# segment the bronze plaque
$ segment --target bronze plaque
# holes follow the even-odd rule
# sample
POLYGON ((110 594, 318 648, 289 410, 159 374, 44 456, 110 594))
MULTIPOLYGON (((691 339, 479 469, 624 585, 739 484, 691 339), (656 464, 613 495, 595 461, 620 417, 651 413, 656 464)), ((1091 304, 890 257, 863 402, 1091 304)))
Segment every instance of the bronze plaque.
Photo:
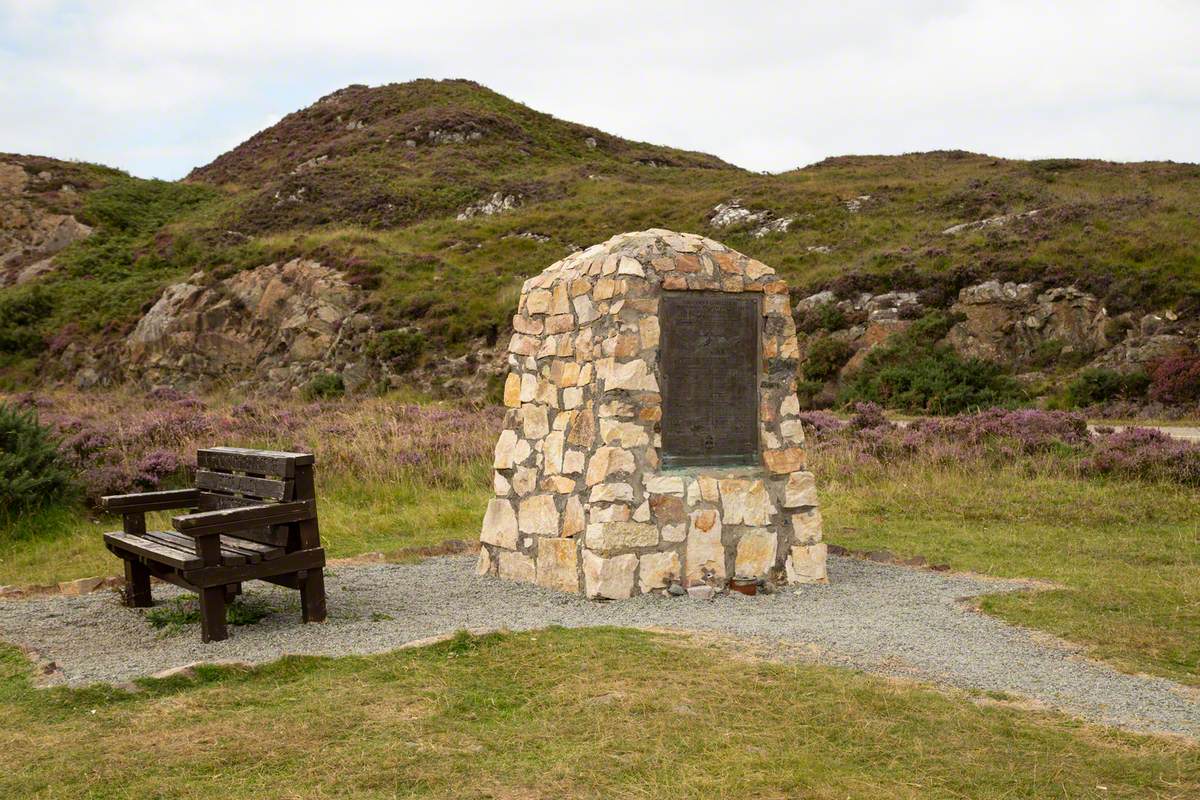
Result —
POLYGON ((759 295, 694 292, 663 293, 660 311, 662 334, 660 356, 663 402, 661 426, 662 440, 662 462, 664 466, 732 465, 757 463, 759 450, 758 413, 760 302, 759 295))

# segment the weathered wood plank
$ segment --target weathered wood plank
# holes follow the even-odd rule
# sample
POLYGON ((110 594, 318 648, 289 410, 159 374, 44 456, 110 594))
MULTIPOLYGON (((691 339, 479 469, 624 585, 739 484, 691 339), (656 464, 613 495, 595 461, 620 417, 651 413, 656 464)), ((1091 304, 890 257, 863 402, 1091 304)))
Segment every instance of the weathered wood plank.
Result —
MULTIPOLYGON (((220 537, 221 555, 221 565, 236 565, 248 563, 256 563, 262 560, 260 555, 243 551, 234 547, 230 547, 226 544, 225 537, 220 537)), ((173 546, 194 550, 196 539, 174 531, 147 531, 146 536, 173 546)))
POLYGON ((292 499, 293 482, 289 480, 279 480, 275 479, 208 471, 203 469, 196 472, 196 486, 200 489, 254 497, 266 500, 285 501, 292 499))
POLYGON ((316 512, 314 500, 306 500, 234 509, 230 509, 198 513, 173 517, 172 522, 177 531, 195 536, 210 533, 227 533, 250 527, 271 526, 297 522, 313 518, 316 512))
POLYGON ((195 569, 203 566, 203 561, 194 552, 123 532, 104 533, 105 543, 181 570, 195 569))
POLYGON ((325 563, 325 554, 323 549, 294 551, 271 561, 258 564, 229 567, 204 567, 187 570, 181 574, 188 581, 199 586, 214 586, 240 582, 261 578, 265 576, 277 576, 296 571, 323 568, 325 563))
POLYGON ((170 510, 195 506, 200 494, 195 488, 133 494, 106 496, 101 499, 101 504, 104 509, 113 513, 124 513, 138 511, 170 510))
POLYGON ((291 478, 294 474, 294 466, 299 465, 312 464, 314 459, 312 454, 269 451, 242 448, 214 447, 199 450, 197 454, 198 466, 203 468, 243 472, 291 478))

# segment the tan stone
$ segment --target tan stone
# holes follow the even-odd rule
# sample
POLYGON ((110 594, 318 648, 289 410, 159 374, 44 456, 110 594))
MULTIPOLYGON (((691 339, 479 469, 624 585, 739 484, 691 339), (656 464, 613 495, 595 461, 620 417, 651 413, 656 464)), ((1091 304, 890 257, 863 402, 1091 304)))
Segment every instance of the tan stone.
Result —
POLYGON ((509 344, 509 352, 525 356, 531 356, 538 352, 541 341, 537 338, 521 334, 514 334, 511 338, 509 344))
POLYGON ((560 535, 564 537, 573 537, 585 530, 585 513, 582 503, 577 495, 573 495, 567 498, 563 514, 560 535))
POLYGON ((529 292, 526 298, 525 309, 529 314, 545 314, 549 312, 552 298, 551 292, 543 289, 540 289, 529 292))
POLYGON ((735 562, 735 574, 739 576, 752 577, 764 577, 775 564, 777 553, 777 536, 773 530, 765 528, 758 528, 744 532, 738 541, 735 562))
POLYGON ((585 542, 588 549, 603 552, 654 546, 658 543, 658 530, 653 524, 628 521, 615 521, 617 522, 588 523, 585 542))
POLYGON ((585 386, 591 383, 594 371, 592 363, 585 363, 581 368, 579 377, 577 381, 577 386, 585 386))
POLYGON ((568 477, 561 475, 554 475, 543 478, 542 483, 543 490, 559 494, 564 494, 573 492, 576 487, 576 481, 568 477))
POLYGON ((663 279, 663 288, 667 290, 683 290, 687 288, 687 281, 684 275, 673 273, 667 273, 663 279))
POLYGON ((551 316, 546 319, 545 326, 546 333, 551 334, 560 334, 572 330, 575 326, 575 321, 573 315, 569 314, 558 314, 560 315, 551 316))
POLYGON ((603 558, 588 551, 584 551, 583 568, 586 596, 590 598, 624 599, 632 596, 636 569, 638 564, 638 557, 632 553, 609 558, 603 558))
POLYGON ((481 547, 478 558, 475 573, 478 576, 484 576, 492 573, 493 560, 487 547, 481 547))
POLYGON ((628 483, 601 483, 592 487, 589 497, 588 503, 613 502, 633 502, 633 488, 628 483))
POLYGON ((556 386, 563 387, 574 387, 578 380, 581 365, 577 362, 571 361, 556 361, 551 369, 551 379, 556 386))
POLYGON ((602 419, 600 425, 602 441, 606 444, 629 448, 644 446, 650 443, 650 438, 645 426, 636 423, 602 419))
POLYGON ((702 264, 700 258, 694 255, 681 254, 677 254, 674 260, 674 266, 676 271, 683 273, 699 273, 702 269, 702 264))
POLYGON ((577 547, 574 539, 564 538, 540 538, 538 542, 536 572, 536 581, 540 586, 567 592, 578 592, 577 559, 577 547))
POLYGON ((562 472, 564 453, 565 434, 561 431, 556 431, 547 435, 544 440, 543 449, 544 462, 543 467, 544 472, 550 475, 556 475, 562 472))
POLYGON ((683 478, 679 476, 653 475, 647 475, 644 479, 644 485, 647 492, 657 494, 667 494, 681 496, 684 494, 684 485, 683 478))
POLYGON ((580 295, 572 299, 572 303, 580 326, 589 324, 597 319, 599 315, 594 304, 588 295, 580 295))
POLYGON ((547 435, 550 429, 546 406, 531 404, 526 404, 521 407, 522 424, 524 436, 528 439, 539 439, 547 435))
POLYGON ((594 523, 609 522, 625 522, 631 520, 631 508, 627 505, 614 503, 602 506, 592 506, 589 512, 589 520, 594 523))
POLYGON ((710 579, 722 581, 726 578, 725 553, 721 540, 722 528, 716 510, 705 509, 692 512, 685 553, 685 573, 687 585, 693 585, 703 583, 710 579))
POLYGON ((785 564, 787 578, 790 583, 800 583, 827 582, 826 564, 827 558, 827 548, 823 542, 810 545, 795 545, 791 547, 789 556, 785 564))
POLYGON ((557 535, 559 531, 559 515, 552 495, 544 494, 529 497, 520 501, 518 516, 520 532, 525 533, 544 535, 557 535))
POLYGON ((518 374, 510 372, 506 378, 504 387, 503 400, 505 406, 514 408, 519 406, 521 402, 520 392, 521 388, 521 378, 518 374))
POLYGON ((626 256, 621 258, 619 264, 617 272, 622 275, 630 275, 640 277, 644 277, 645 274, 642 265, 635 259, 626 256))
POLYGON ((519 438, 514 430, 506 429, 501 432, 494 449, 493 467, 497 469, 507 469, 512 467, 514 463, 514 455, 519 438))
POLYGON ((681 573, 681 566, 678 554, 672 551, 657 553, 651 553, 641 556, 639 568, 639 582, 640 588, 643 593, 656 589, 667 588, 671 582, 679 580, 681 573))
POLYGON ((688 525, 684 523, 672 525, 664 525, 661 529, 661 537, 664 542, 669 542, 676 543, 685 541, 687 537, 688 525))
POLYGON ((785 417, 798 415, 800 411, 799 401, 797 395, 789 393, 783 400, 780 406, 780 414, 785 417))
POLYGON ((569 287, 569 293, 572 297, 588 293, 592 288, 592 282, 585 277, 581 277, 571 281, 569 287))
POLYGON ((563 390, 562 401, 563 408, 568 410, 577 408, 582 404, 583 394, 582 388, 573 386, 563 390))
POLYGON ((490 501, 486 510, 480 538, 482 542, 511 550, 516 548, 518 536, 517 521, 512 505, 508 500, 496 498, 490 501))
POLYGON ((811 472, 799 471, 790 474, 785 488, 783 506, 793 508, 801 506, 815 506, 818 502, 815 477, 811 472))
POLYGON ((709 476, 700 476, 697 480, 699 487, 701 499, 706 502, 710 502, 715 503, 719 501, 719 483, 716 478, 709 476))
POLYGON ((518 314, 513 317, 512 323, 514 331, 521 334, 525 334, 537 336, 543 332, 543 323, 539 320, 534 320, 523 314, 518 314))
POLYGON ((519 398, 522 403, 532 402, 537 393, 538 381, 536 374, 527 372, 521 375, 521 382, 519 392, 519 398))
POLYGON ((794 541, 799 544, 808 544, 819 542, 822 538, 822 517, 819 508, 814 507, 792 515, 793 537, 794 541))
POLYGON ((639 322, 639 332, 641 340, 641 346, 644 348, 652 348, 658 346, 660 339, 660 325, 658 316, 644 316, 639 322))
POLYGON ((791 315, 789 299, 787 295, 767 295, 764 300, 764 314, 769 315, 782 316, 790 319, 791 315))
POLYGON ((763 458, 769 470, 777 474, 783 474, 803 470, 806 464, 805 452, 803 448, 793 447, 792 448, 764 451, 763 458))
POLYGON ((534 583, 536 579, 535 565, 532 558, 520 552, 506 550, 500 552, 498 557, 499 567, 498 571, 501 578, 523 582, 534 583))
POLYGON ((534 398, 535 403, 542 404, 550 408, 557 408, 559 405, 557 388, 550 380, 542 380, 537 382, 534 398))
POLYGON ((569 450, 564 455, 562 472, 567 475, 574 475, 583 473, 586 456, 582 451, 574 450, 569 450))
POLYGON ((637 354, 641 346, 640 334, 630 332, 616 336, 613 354, 617 359, 627 359, 637 354))
POLYGON ((598 301, 612 298, 616 292, 617 288, 617 280, 609 277, 604 277, 597 281, 595 288, 592 294, 593 299, 598 301))
POLYGON ((760 480, 732 479, 719 480, 721 502, 723 509, 723 523, 728 524, 742 524, 760 526, 769 524, 771 515, 774 511, 764 483, 760 480))
POLYGON ((80 596, 94 591, 102 586, 105 580, 102 577, 95 576, 60 582, 58 582, 58 589, 61 594, 68 596, 80 596))
POLYGON ((612 475, 633 473, 637 467, 632 453, 623 448, 603 446, 597 449, 591 458, 588 464, 585 482, 587 486, 594 486, 612 475))
POLYGON ((503 497, 511 494, 511 483, 499 472, 494 472, 493 477, 493 486, 494 494, 498 497, 503 497))
POLYGON ((571 311, 571 304, 566 283, 560 282, 554 286, 548 310, 551 315, 568 315, 571 311))
POLYGON ((623 389, 631 391, 659 391, 658 383, 645 360, 639 359, 621 363, 606 359, 601 373, 606 391, 611 391, 623 389))
POLYGON ((590 447, 594 441, 596 429, 594 415, 584 409, 572 413, 567 429, 567 441, 571 444, 579 446, 590 447))
POLYGON ((633 513, 632 518, 634 522, 649 522, 651 518, 650 505, 649 501, 643 501, 641 505, 637 507, 633 513))
POLYGON ((601 270, 601 275, 611 275, 615 273, 618 267, 620 256, 614 254, 606 257, 604 260, 601 270))
POLYGON ((517 495, 523 497, 532 494, 536 488, 538 474, 537 470, 529 467, 519 466, 514 471, 512 482, 512 486, 517 495))
POLYGON ((751 258, 747 260, 744 273, 749 280, 758 280, 766 276, 774 274, 774 270, 761 262, 751 258))

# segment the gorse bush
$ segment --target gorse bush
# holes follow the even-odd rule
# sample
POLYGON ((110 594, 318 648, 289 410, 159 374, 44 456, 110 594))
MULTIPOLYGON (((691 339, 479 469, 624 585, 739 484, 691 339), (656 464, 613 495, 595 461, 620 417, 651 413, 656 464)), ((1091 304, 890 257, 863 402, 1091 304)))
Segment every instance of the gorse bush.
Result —
POLYGON ((1090 368, 1082 371, 1067 387, 1064 398, 1068 406, 1078 408, 1117 399, 1134 399, 1145 396, 1146 390, 1150 382, 1149 378, 1144 372, 1122 373, 1102 368, 1090 368))
POLYGON ((853 356, 853 349, 844 341, 827 336, 822 336, 814 341, 808 348, 807 358, 803 366, 805 379, 819 381, 827 381, 835 377, 840 369, 853 356))
POLYGON ((374 338, 369 347, 370 354, 386 362, 397 372, 406 372, 417 365, 425 346, 425 337, 418 331, 403 329, 395 329, 381 332, 374 338))
POLYGON ((0 298, 0 354, 9 354, 25 356, 36 355, 45 348, 45 338, 40 332, 40 326, 53 309, 53 304, 50 296, 42 286, 35 286, 27 290, 10 293, 0 298))
POLYGON ((345 393, 345 384, 341 375, 334 373, 322 373, 312 378, 305 386, 302 391, 303 396, 309 400, 341 398, 345 393))
POLYGON ((848 379, 839 396, 839 402, 845 405, 863 401, 875 403, 883 407, 917 413, 938 414, 954 414, 987 407, 1013 405, 1023 397, 1018 383, 996 363, 974 358, 964 359, 949 346, 938 342, 956 322, 956 317, 935 310, 915 322, 910 329, 870 352, 859 370, 848 379))
POLYGON ((58 440, 48 429, 40 425, 33 411, 24 411, 5 403, 0 403, 0 517, 32 509, 73 498, 77 491, 74 475, 61 453, 58 440))

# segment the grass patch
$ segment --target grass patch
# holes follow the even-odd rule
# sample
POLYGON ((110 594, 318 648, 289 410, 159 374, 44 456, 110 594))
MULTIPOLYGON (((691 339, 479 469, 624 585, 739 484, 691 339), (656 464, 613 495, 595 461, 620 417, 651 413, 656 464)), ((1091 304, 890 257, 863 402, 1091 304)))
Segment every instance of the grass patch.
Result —
POLYGON ((982 608, 1014 623, 1045 630, 1086 646, 1091 654, 1128 671, 1145 671, 1200 686, 1200 524, 1195 491, 1174 485, 1095 479, 1071 479, 1023 465, 980 470, 911 464, 899 469, 864 469, 852 477, 826 483, 821 488, 827 540, 856 550, 887 549, 902 555, 923 555, 932 561, 949 563, 953 568, 1006 577, 1041 579, 1063 585, 1061 590, 984 597, 982 608))
MULTIPOLYGON (((195 595, 186 595, 174 598, 147 610, 145 616, 150 625, 168 635, 179 633, 185 628, 199 623, 201 618, 199 600, 195 595)), ((229 625, 239 626, 256 624, 276 610, 260 597, 243 595, 226 604, 226 620, 229 625)))
POLYGON ((0 793, 14 797, 344 797, 577 798, 716 797, 901 798, 1190 797, 1200 791, 1200 761, 1190 745, 1087 726, 1060 716, 1016 710, 991 699, 945 694, 830 668, 757 663, 732 658, 726 652, 632 630, 550 630, 516 635, 466 636, 424 649, 342 659, 288 658, 259 669, 200 668, 196 677, 144 682, 145 691, 130 695, 106 689, 35 691, 29 688, 27 661, 12 648, 0 653, 0 793))

